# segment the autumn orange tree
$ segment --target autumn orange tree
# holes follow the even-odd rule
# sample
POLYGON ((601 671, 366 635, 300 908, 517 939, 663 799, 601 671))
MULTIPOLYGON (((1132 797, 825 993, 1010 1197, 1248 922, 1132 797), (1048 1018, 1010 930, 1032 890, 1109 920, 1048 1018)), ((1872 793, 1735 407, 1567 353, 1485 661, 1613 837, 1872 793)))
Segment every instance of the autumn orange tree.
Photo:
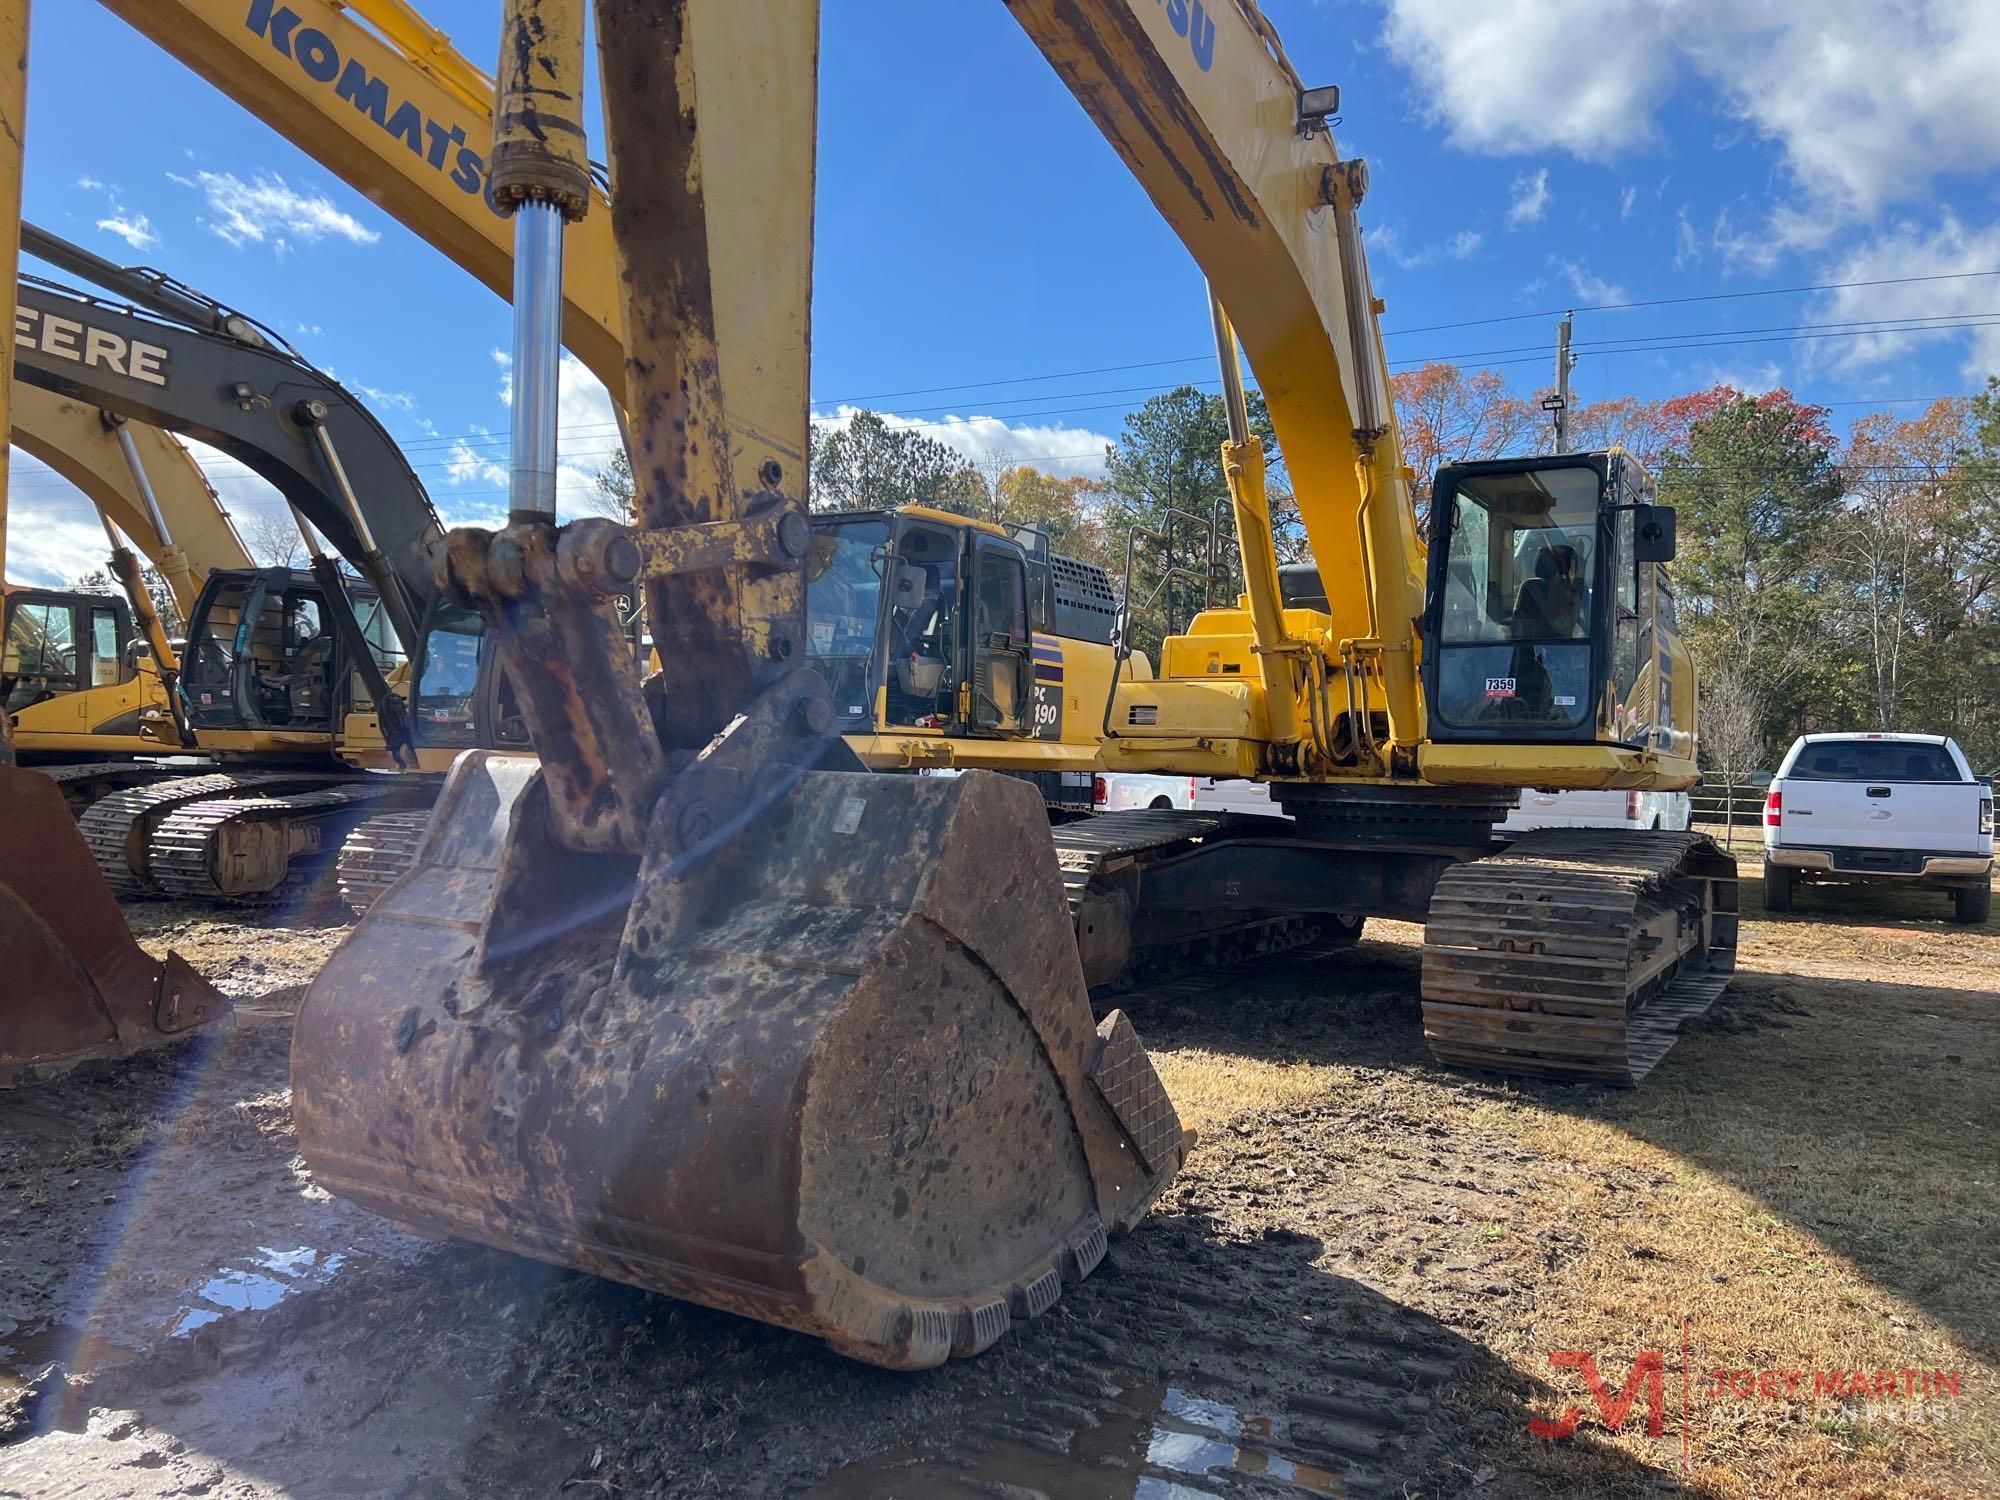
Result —
POLYGON ((1504 376, 1492 369, 1468 372, 1458 365, 1433 361, 1416 369, 1392 374, 1391 385, 1404 461, 1414 472, 1413 496, 1420 520, 1428 516, 1432 480, 1439 466, 1450 462, 1506 456, 1545 446, 1540 409, 1509 391, 1504 376))

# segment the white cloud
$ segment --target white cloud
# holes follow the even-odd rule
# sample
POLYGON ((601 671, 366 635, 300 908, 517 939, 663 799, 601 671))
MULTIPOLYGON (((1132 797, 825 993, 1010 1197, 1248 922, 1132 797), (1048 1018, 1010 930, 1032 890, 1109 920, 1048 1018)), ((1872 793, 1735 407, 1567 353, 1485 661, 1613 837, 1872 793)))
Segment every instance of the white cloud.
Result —
POLYGON ((160 243, 160 238, 154 230, 149 217, 143 214, 130 214, 114 208, 110 214, 96 221, 96 228, 121 238, 135 250, 145 250, 160 243))
POLYGON ((1499 156, 1562 149, 1584 159, 1604 160, 1658 137, 1656 117, 1680 72, 1692 70, 1716 89, 1730 115, 1778 148, 1807 205, 1851 220, 1872 218, 1885 204, 1924 200, 1938 174, 1989 171, 2000 150, 2000 7, 1989 0, 1817 0, 1811 5, 1746 5, 1738 0, 1487 0, 1390 0, 1384 39, 1423 95, 1427 112, 1459 146, 1499 156))
POLYGON ((475 428, 471 438, 460 436, 453 439, 445 464, 447 482, 456 487, 481 481, 505 489, 510 481, 507 465, 499 460, 507 452, 503 437, 497 445, 493 434, 484 428, 475 428))
POLYGON ((327 195, 296 190, 275 172, 259 172, 248 182, 231 172, 200 171, 193 180, 174 173, 167 174, 171 180, 200 190, 213 217, 198 221, 232 246, 267 243, 281 256, 294 250, 294 240, 310 244, 333 236, 361 245, 373 245, 381 236, 335 204, 327 195))
POLYGON ((1622 190, 1620 202, 1620 221, 1628 220, 1633 214, 1637 190, 1635 186, 1628 185, 1622 190))
POLYGON ((108 184, 87 173, 77 179, 76 186, 85 192, 102 194, 107 201, 107 211, 95 221, 95 228, 121 239, 134 250, 143 251, 161 242, 147 214, 130 212, 122 202, 122 189, 116 184, 108 184))
POLYGON ((51 469, 16 448, 10 454, 11 485, 6 570, 9 583, 43 587, 63 587, 80 574, 105 567, 107 550, 104 532, 88 499, 51 469))
POLYGON ((1369 248, 1385 257, 1401 269, 1418 269, 1446 260, 1465 260, 1471 258, 1481 246, 1484 237, 1476 231, 1461 228, 1445 243, 1418 250, 1409 250, 1403 244, 1400 226, 1392 224, 1367 231, 1369 248))
MULTIPOLYGON (((1935 231, 1901 221, 1869 243, 1849 252, 1829 269, 1829 282, 1856 282, 1993 270, 2000 265, 2000 224, 1974 231, 1947 212, 1935 231)), ((1817 298, 1805 322, 1856 322, 1906 318, 1989 321, 1999 277, 1846 288, 1817 298)), ((1924 344, 1968 340, 1970 351, 1961 368, 1975 382, 2000 369, 2000 326, 1966 329, 1929 329, 1878 333, 1813 341, 1803 345, 1809 364, 1851 371, 1903 358, 1924 344)))
POLYGON ((1626 301, 1626 292, 1622 287, 1596 275, 1580 263, 1552 256, 1549 263, 1561 270, 1572 291, 1581 302, 1599 306, 1626 301))
POLYGON ((1390 0, 1385 36, 1389 50, 1414 78, 1429 116, 1461 147, 1497 154, 1557 149, 1600 160, 1652 138, 1651 110, 1671 84, 1675 56, 1668 8, 1644 0, 1390 0))
POLYGON ((1542 220, 1553 195, 1548 186, 1548 170, 1543 168, 1515 178, 1511 186, 1507 222, 1510 228, 1516 228, 1542 220))
POLYGON ((1677 214, 1675 251, 1672 265, 1678 270, 1699 262, 1701 258, 1701 245, 1688 215, 1687 209, 1684 204, 1677 214))
MULTIPOLYGON (((1115 440, 1093 430, 1063 425, 1013 424, 1003 418, 975 415, 934 418, 906 418, 887 412, 877 412, 890 427, 910 427, 951 447, 973 462, 1004 459, 1039 467, 1059 475, 1102 476, 1104 449, 1115 440)), ((844 404, 831 413, 814 413, 813 423, 822 430, 838 430, 851 422, 862 409, 844 404)))
POLYGON ((1760 364, 1747 366, 1707 363, 1700 367, 1701 373, 1686 377, 1682 383, 1691 389, 1708 389, 1718 386, 1727 386, 1748 395, 1759 395, 1784 385, 1783 371, 1776 362, 1766 361, 1760 364))
MULTIPOLYGON (((344 382, 348 388, 367 399, 374 406, 381 409, 413 414, 417 411, 417 400, 411 393, 379 388, 360 381, 349 380, 344 382)), ((305 331, 301 325, 301 333, 305 331)))
POLYGON ((1778 205, 1764 223, 1739 229, 1731 210, 1725 209, 1718 213, 1711 240, 1727 266, 1761 272, 1770 271, 1785 255, 1797 251, 1814 251, 1824 248, 1834 235, 1836 226, 1827 218, 1810 211, 1802 211, 1787 205, 1778 205))

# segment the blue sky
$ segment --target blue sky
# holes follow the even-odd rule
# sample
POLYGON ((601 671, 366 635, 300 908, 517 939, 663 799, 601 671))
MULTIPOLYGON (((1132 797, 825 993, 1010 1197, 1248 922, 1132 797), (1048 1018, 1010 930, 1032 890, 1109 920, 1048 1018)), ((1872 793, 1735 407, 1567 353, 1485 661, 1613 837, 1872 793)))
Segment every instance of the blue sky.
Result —
MULTIPOLYGON (((1959 278, 1843 291, 1764 296, 1576 316, 1581 397, 1656 396, 1727 381, 1833 403, 1838 426, 1885 400, 1973 392, 2000 363, 2000 277, 1959 274, 2000 269, 2000 7, 1985 0, 1801 0, 1754 8, 1729 0, 1319 0, 1264 0, 1303 76, 1343 87, 1342 154, 1368 157, 1374 186, 1364 216, 1394 362, 1441 356, 1500 368, 1525 392, 1548 380, 1554 316, 1561 308, 1923 275, 1959 278), (1595 354, 1589 344, 1664 336, 1714 346, 1595 354), (1853 325, 1877 318, 1981 325, 1860 335, 1853 325), (1501 318, 1522 320, 1418 333, 1426 325, 1501 318)), ((1212 380, 1201 275, 998 0, 826 0, 823 30, 813 393, 820 411, 863 403, 919 423, 974 455, 1001 453, 1086 473, 1127 410, 1178 379, 1212 380)), ((26 203, 28 217, 116 259, 153 264, 271 324, 373 401, 449 520, 489 517, 504 507, 493 459, 504 454, 499 351, 508 339, 505 305, 336 179, 88 0, 40 0, 33 19, 26 203)), ((50 582, 97 564, 102 538, 81 497, 18 453, 8 573, 15 582, 50 582)), ((603 396, 584 378, 565 393, 574 484, 604 459, 603 396)), ((427 13, 482 65, 494 50, 498 0, 428 0, 427 13)), ((223 460, 209 467, 229 506, 245 515, 277 505, 275 495, 223 460)))

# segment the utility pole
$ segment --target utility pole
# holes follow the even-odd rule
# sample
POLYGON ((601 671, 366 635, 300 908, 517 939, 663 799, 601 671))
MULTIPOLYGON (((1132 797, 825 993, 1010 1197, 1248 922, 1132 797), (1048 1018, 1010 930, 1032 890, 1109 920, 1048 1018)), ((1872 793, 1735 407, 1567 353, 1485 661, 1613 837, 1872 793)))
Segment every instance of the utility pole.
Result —
POLYGON ((1571 353, 1572 313, 1566 313, 1558 325, 1556 352, 1556 391, 1554 409, 1554 451, 1558 454, 1566 453, 1568 449, 1569 374, 1576 361, 1571 353))

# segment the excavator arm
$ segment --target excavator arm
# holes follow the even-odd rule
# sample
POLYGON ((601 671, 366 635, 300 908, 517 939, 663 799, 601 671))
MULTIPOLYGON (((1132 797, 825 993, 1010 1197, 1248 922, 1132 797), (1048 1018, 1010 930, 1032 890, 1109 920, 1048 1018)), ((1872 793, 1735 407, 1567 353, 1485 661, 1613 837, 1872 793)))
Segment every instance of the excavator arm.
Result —
MULTIPOLYGON (((1341 161, 1324 119, 1337 105, 1337 91, 1309 91, 1286 57, 1275 33, 1253 5, 1223 0, 1204 6, 1143 0, 1007 0, 1008 8, 1127 165, 1208 278, 1211 295, 1223 311, 1223 364, 1233 364, 1232 328, 1267 403, 1313 556, 1329 586, 1330 628, 1318 642, 1295 640, 1283 623, 1272 535, 1261 504, 1242 493, 1247 442, 1238 438, 1229 457, 1250 611, 1265 658, 1296 658, 1308 648, 1338 657, 1342 643, 1356 643, 1380 667, 1395 744, 1412 748, 1424 733, 1415 657, 1415 627, 1424 610, 1423 560, 1390 403, 1373 295, 1355 215, 1368 184, 1364 163, 1341 161)), ((1284 710, 1304 686, 1267 671, 1267 697, 1284 710)), ((1279 722, 1310 727, 1311 715, 1285 712, 1279 722)))
POLYGON ((353 560, 380 592, 406 650, 416 649, 418 624, 434 589, 427 548, 443 534, 427 496, 400 450, 368 409, 341 386, 288 351, 175 322, 29 278, 19 288, 14 370, 22 383, 129 419, 201 440, 235 457, 273 485, 345 557, 353 560))
MULTIPOLYGON (((489 202, 488 182, 493 154, 493 81, 404 0, 98 0, 105 6, 505 298, 514 284, 512 225, 489 202)), ((719 274, 744 282, 740 295, 724 290, 716 305, 723 361, 733 375, 726 422, 732 480, 742 491, 778 490, 803 503, 806 453, 803 419, 794 415, 788 393, 805 379, 804 325, 787 290, 771 311, 752 284, 723 267, 719 274)), ((567 235, 560 322, 562 341, 624 407, 627 353, 618 265, 605 193, 594 185, 588 192, 593 208, 567 235)), ((760 223, 744 226, 778 237, 788 277, 801 278, 810 259, 810 197, 796 205, 778 188, 793 175, 789 158, 772 153, 778 179, 744 184, 737 196, 756 201, 760 223)), ((775 85, 755 104, 788 110, 775 85)))

